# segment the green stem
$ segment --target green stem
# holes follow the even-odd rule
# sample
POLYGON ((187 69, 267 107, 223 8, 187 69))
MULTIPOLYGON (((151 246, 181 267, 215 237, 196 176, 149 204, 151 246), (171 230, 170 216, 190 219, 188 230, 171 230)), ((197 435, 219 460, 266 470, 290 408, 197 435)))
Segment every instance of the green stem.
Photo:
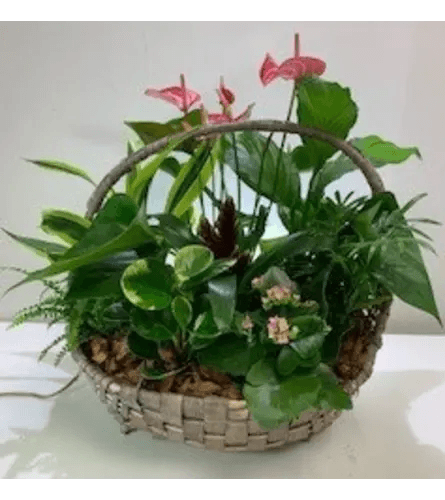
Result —
POLYGON ((241 181, 239 173, 239 163, 238 154, 236 146, 236 140, 235 133, 231 133, 232 139, 232 145, 234 153, 235 165, 236 174, 237 178, 237 203, 238 211, 242 212, 241 211, 241 181))
POLYGON ((252 216, 252 220, 250 226, 250 231, 252 231, 254 225, 255 215, 258 209, 258 207, 261 197, 261 192, 260 194, 263 173, 264 169, 265 158, 271 142, 273 136, 273 132, 271 132, 268 137, 265 144, 262 155, 259 172, 259 176, 253 211, 252 216))
MULTIPOLYGON (((276 172, 274 178, 274 180, 272 192, 276 192, 275 191, 277 187, 277 183, 279 178, 279 174, 281 166, 285 142, 287 137, 287 133, 283 133, 283 135, 280 147, 277 161, 276 172)), ((294 102, 298 84, 295 79, 293 87, 287 115, 286 120, 288 122, 291 116, 294 102)), ((267 212, 269 215, 273 202, 271 199, 268 207, 267 212)))

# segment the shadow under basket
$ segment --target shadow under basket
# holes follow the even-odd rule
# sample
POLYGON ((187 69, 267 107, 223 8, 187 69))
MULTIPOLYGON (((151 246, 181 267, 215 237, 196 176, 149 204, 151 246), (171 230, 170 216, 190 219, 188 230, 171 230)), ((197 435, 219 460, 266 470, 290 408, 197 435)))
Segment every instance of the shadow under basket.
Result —
MULTIPOLYGON (((305 412, 299 418, 276 429, 265 431, 253 421, 245 401, 231 400, 217 396, 210 396, 202 398, 189 396, 168 392, 162 393, 122 383, 105 374, 98 366, 90 361, 81 350, 78 349, 72 353, 74 359, 91 382, 101 402, 107 405, 108 410, 121 425, 121 431, 126 434, 138 430, 150 431, 153 436, 188 444, 195 447, 221 451, 262 451, 279 448, 288 444, 306 440, 330 426, 342 413, 338 411, 305 412)), ((340 350, 337 371, 340 377, 344 376, 343 385, 346 392, 352 396, 356 395, 360 386, 371 376, 377 351, 382 346, 382 336, 388 319, 390 304, 364 312, 357 320, 362 325, 345 336, 345 340, 340 350)))

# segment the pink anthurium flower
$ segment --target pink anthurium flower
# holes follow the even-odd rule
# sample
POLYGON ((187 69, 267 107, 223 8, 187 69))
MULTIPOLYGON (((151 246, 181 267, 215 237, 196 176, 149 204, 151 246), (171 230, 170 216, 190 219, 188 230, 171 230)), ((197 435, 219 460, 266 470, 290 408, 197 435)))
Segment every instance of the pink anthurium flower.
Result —
POLYGON ((297 34, 296 38, 295 49, 295 56, 286 60, 282 64, 278 65, 268 52, 266 55, 260 70, 260 79, 264 86, 266 86, 274 80, 280 77, 284 79, 297 81, 309 76, 318 75, 323 74, 326 68, 326 63, 320 59, 299 55, 299 40, 297 34))
POLYGON ((145 95, 161 99, 178 107, 184 114, 188 112, 189 108, 200 100, 201 98, 200 94, 192 90, 187 89, 185 83, 185 78, 182 73, 180 76, 180 86, 175 86, 169 87, 159 90, 149 88, 145 91, 145 95))
POLYGON ((217 89, 217 93, 219 97, 221 105, 225 109, 229 108, 234 102, 235 100, 235 96, 233 92, 225 86, 222 76, 219 89, 217 89))
POLYGON ((241 122, 246 120, 250 117, 251 111, 254 105, 250 104, 245 111, 236 117, 233 116, 231 106, 235 100, 235 96, 234 92, 227 88, 224 83, 223 78, 221 78, 220 86, 217 92, 223 111, 222 113, 208 113, 208 123, 213 124, 232 123, 241 122))

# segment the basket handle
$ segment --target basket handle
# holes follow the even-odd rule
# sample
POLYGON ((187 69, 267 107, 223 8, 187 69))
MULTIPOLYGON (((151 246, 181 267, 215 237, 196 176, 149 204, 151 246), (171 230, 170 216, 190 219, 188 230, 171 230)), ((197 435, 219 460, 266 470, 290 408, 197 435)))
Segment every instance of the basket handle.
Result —
POLYGON ((301 126, 295 123, 272 120, 257 120, 237 123, 232 123, 216 125, 207 125, 189 132, 183 132, 165 137, 148 145, 125 158, 106 175, 99 183, 87 202, 86 218, 90 219, 98 212, 107 194, 112 187, 120 178, 131 170, 134 165, 163 149, 171 140, 210 136, 216 134, 246 130, 253 131, 278 132, 294 134, 327 142, 348 156, 362 172, 366 179, 374 195, 385 190, 382 180, 375 167, 356 149, 348 142, 320 130, 301 126))

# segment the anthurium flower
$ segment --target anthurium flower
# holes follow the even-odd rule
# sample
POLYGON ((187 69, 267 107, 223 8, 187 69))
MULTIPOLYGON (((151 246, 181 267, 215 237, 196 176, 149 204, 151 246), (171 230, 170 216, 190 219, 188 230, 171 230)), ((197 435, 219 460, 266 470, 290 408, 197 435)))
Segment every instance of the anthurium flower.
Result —
POLYGON ((208 113, 208 122, 211 124, 234 123, 244 121, 250 118, 251 112, 254 104, 250 104, 245 111, 236 117, 233 117, 231 111, 224 112, 219 114, 217 113, 208 113))
POLYGON ((318 75, 323 74, 326 68, 326 63, 320 59, 316 58, 299 55, 299 40, 297 34, 296 38, 295 49, 295 53, 294 57, 288 59, 279 65, 275 61, 269 53, 267 53, 260 70, 260 78, 263 85, 266 86, 274 80, 280 77, 284 79, 297 81, 309 76, 318 75))
POLYGON ((217 93, 219 97, 220 101, 220 103, 225 110, 229 108, 234 102, 235 100, 235 96, 233 92, 225 86, 223 78, 221 76, 220 86, 218 90, 217 88, 217 93))
POLYGON ((189 108, 199 101, 201 98, 200 94, 192 90, 186 89, 185 78, 182 73, 180 76, 180 86, 175 86, 169 87, 159 90, 149 88, 145 91, 145 95, 161 99, 178 107, 184 114, 188 112, 189 108))

